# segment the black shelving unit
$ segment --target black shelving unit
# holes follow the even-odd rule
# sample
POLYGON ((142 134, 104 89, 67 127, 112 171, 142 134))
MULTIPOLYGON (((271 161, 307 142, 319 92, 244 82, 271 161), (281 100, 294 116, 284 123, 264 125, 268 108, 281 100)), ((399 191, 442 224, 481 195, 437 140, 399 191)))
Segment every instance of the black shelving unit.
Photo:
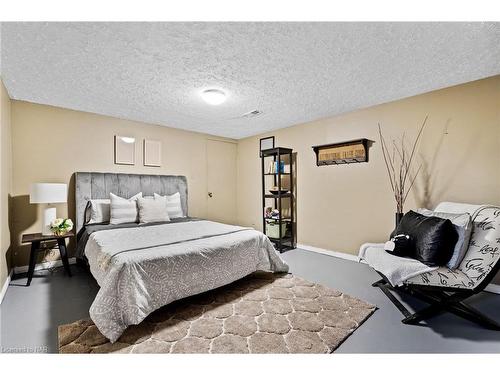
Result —
POLYGON ((293 150, 289 148, 280 147, 261 151, 262 192, 262 205, 263 231, 273 243, 279 252, 283 252, 292 249, 296 248, 296 225, 294 209, 295 202, 294 187, 294 171, 293 150), (273 223, 278 225, 278 238, 272 237, 267 233, 267 223, 273 223), (270 206, 279 211, 279 218, 265 218, 265 209, 270 206), (275 172, 269 173, 266 167, 272 162, 277 162, 278 167, 275 172), (289 213, 287 217, 283 217, 283 201, 287 199, 289 213), (289 166, 289 172, 282 172, 280 166, 281 162, 289 166), (277 193, 271 193, 270 190, 274 186, 279 188, 277 193), (285 224, 285 233, 282 232, 283 224, 285 224), (285 176, 287 184, 283 186, 284 180, 285 176), (269 184, 272 180, 273 186, 269 184), (287 192, 282 192, 286 188, 287 192), (271 204, 267 204, 270 200, 271 204))

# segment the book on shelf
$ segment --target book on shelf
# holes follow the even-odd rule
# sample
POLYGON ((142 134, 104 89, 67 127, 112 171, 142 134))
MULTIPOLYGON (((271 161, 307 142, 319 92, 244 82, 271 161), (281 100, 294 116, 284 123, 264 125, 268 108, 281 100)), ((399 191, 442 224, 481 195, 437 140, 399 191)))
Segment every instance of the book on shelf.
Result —
POLYGON ((273 164, 272 162, 268 164, 267 172, 265 173, 271 174, 275 172, 273 172, 274 166, 274 162, 273 164))
POLYGON ((278 168, 280 171, 280 173, 290 173, 285 171, 288 170, 286 169, 290 170, 289 165, 285 165, 285 164, 282 160, 279 164, 279 167, 278 165, 278 161, 274 161, 269 163, 267 168, 267 172, 265 173, 272 174, 277 174, 278 172, 278 168))

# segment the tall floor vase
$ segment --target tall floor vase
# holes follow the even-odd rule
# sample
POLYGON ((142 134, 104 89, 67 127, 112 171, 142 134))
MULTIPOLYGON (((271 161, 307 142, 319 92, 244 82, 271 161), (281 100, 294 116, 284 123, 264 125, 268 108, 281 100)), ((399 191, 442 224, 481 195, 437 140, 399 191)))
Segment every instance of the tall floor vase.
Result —
POLYGON ((393 238, 395 236, 396 232, 396 230, 404 214, 402 213, 397 213, 399 212, 395 213, 395 227, 391 234, 390 233, 390 238, 393 238))
POLYGON ((404 214, 399 212, 398 212, 396 213, 395 214, 395 229, 396 229, 400 222, 404 214))

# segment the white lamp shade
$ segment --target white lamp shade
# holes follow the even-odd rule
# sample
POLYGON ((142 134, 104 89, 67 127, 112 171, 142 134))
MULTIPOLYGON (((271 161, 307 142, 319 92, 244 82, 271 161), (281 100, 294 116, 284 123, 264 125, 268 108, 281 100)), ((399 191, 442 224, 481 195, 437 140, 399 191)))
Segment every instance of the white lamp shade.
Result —
POLYGON ((53 183, 35 183, 31 185, 30 198, 30 203, 62 203, 67 202, 67 184, 53 183))

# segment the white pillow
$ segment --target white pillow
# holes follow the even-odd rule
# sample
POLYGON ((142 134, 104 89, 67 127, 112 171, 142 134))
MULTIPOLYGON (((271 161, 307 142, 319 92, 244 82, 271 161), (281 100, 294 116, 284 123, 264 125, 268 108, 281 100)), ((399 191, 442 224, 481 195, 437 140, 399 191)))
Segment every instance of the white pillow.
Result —
MULTIPOLYGON (((172 195, 166 195, 166 200, 167 212, 170 219, 184 217, 184 216, 181 204, 180 193, 178 192, 172 195)), ((156 200, 157 197, 162 197, 162 196, 156 193, 154 195, 156 200)))
POLYGON ((86 224, 108 223, 110 220, 110 199, 92 199, 88 201, 88 205, 86 211, 86 224))
POLYGON ((452 257, 448 262, 446 266, 451 269, 457 268, 460 264, 468 250, 470 240, 473 226, 472 221, 472 216, 468 213, 464 213, 458 214, 432 211, 424 208, 422 208, 415 211, 425 216, 433 216, 445 219, 449 219, 452 223, 458 235, 458 239, 453 251, 452 257))
POLYGON ((137 199, 142 197, 142 192, 141 192, 128 199, 120 197, 110 192, 110 224, 132 223, 138 221, 137 199))
POLYGON ((170 221, 166 208, 167 201, 166 197, 159 196, 152 199, 150 197, 138 198, 137 200, 137 204, 139 212, 139 222, 142 223, 161 222, 166 221, 170 221))

